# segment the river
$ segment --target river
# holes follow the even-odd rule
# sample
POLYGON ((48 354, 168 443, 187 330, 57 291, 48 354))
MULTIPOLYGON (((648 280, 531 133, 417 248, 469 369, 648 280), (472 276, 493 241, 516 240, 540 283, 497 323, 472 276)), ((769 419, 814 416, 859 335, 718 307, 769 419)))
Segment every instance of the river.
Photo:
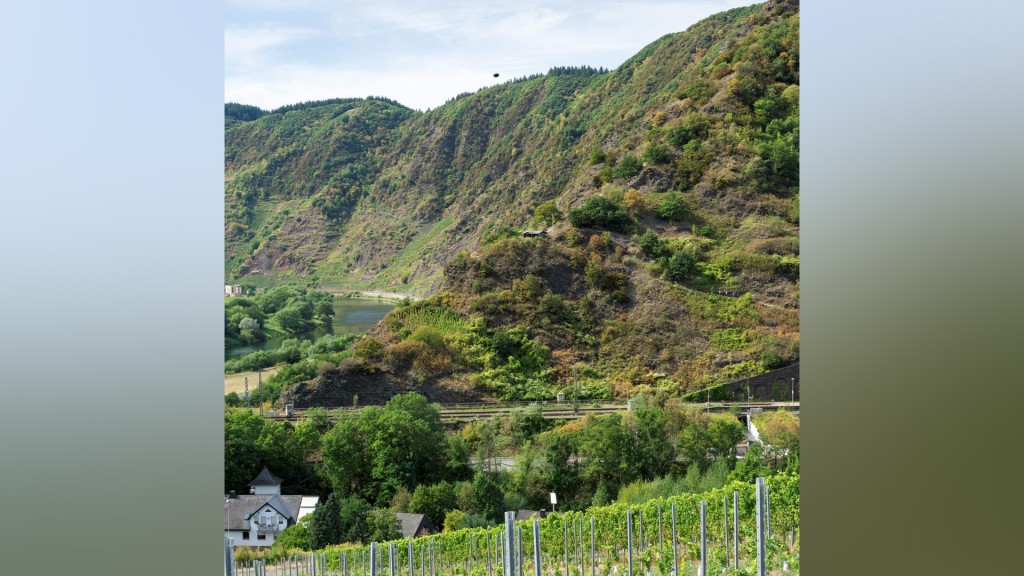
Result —
POLYGON ((225 349, 225 359, 236 358, 257 350, 278 348, 282 342, 289 338, 307 339, 313 341, 329 333, 336 335, 365 332, 374 326, 391 310, 395 307, 396 303, 382 300, 334 297, 334 316, 331 328, 320 328, 307 332, 293 335, 276 337, 254 345, 241 346, 225 349))

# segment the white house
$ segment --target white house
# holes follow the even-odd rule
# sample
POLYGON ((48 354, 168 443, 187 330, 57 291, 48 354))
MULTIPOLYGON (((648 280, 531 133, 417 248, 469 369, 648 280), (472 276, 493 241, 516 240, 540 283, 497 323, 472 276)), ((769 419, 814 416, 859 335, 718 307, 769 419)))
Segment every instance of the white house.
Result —
POLYGON ((225 285, 225 295, 231 297, 243 296, 243 289, 241 285, 225 285))
POLYGON ((312 512, 318 501, 317 496, 285 495, 280 494, 281 478, 274 476, 265 466, 260 474, 249 484, 251 493, 239 496, 233 492, 227 495, 225 501, 225 536, 231 538, 234 546, 271 546, 275 538, 287 527, 295 524, 297 520, 312 512))

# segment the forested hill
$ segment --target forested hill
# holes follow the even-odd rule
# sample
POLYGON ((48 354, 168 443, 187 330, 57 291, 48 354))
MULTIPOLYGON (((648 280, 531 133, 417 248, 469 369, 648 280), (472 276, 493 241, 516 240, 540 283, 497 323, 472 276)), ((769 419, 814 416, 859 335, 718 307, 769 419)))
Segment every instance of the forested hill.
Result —
POLYGON ((585 67, 565 67, 462 95, 423 114, 385 98, 345 99, 300 104, 269 111, 233 103, 225 106, 226 276, 234 282, 260 284, 299 279, 329 288, 382 289, 426 295, 441 287, 445 265, 463 250, 470 252, 523 228, 545 227, 566 245, 604 230, 623 235, 618 244, 628 253, 638 251, 640 234, 650 229, 660 244, 648 236, 652 262, 684 251, 697 262, 706 289, 751 293, 756 300, 792 307, 798 298, 799 3, 770 2, 721 13, 653 42, 612 72, 585 67), (597 221, 567 222, 561 217, 597 195, 628 211, 630 224, 618 227, 597 221))

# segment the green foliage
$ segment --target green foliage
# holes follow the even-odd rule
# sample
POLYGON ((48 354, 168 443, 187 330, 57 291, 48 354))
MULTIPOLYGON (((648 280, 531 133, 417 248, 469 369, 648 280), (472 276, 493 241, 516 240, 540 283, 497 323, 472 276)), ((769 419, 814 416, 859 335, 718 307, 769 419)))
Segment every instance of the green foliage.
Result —
POLYGON ((666 275, 669 279, 678 282, 683 282, 694 276, 698 273, 697 262, 696 257, 691 253, 687 251, 681 251, 675 253, 669 258, 665 267, 666 275))
POLYGON ((631 178, 639 173, 643 166, 641 161, 631 154, 626 154, 614 168, 614 177, 625 179, 631 178))
POLYGON ((305 478, 306 471, 301 444, 294 438, 292 426, 264 418, 248 410, 227 408, 224 415, 225 493, 231 490, 247 493, 247 485, 265 465, 289 484, 301 487, 305 478))
POLYGON ((393 396, 384 407, 371 406, 359 411, 357 415, 344 416, 322 439, 324 471, 337 491, 345 495, 358 494, 383 505, 389 502, 400 486, 410 489, 420 484, 441 480, 444 475, 447 444, 441 426, 437 404, 428 403, 422 395, 412 393, 393 396))
POLYGON ((695 104, 700 104, 706 101, 710 93, 710 86, 705 80, 697 79, 686 86, 679 94, 679 99, 688 98, 694 101, 695 104))
POLYGON ((604 163, 606 159, 606 156, 603 150, 600 146, 594 146, 590 149, 589 156, 589 164, 592 165, 604 163))
POLYGON ((485 517, 491 523, 497 522, 502 516, 503 494, 501 486, 490 474, 480 471, 475 475, 472 486, 472 491, 473 497, 479 508, 481 515, 485 517))
MULTIPOLYGON (((402 322, 381 332, 379 349, 368 340, 350 368, 430 386, 471 385, 494 395, 550 397, 562 386, 574 355, 591 353, 586 385, 598 397, 620 396, 649 387, 668 397, 764 369, 763 353, 792 361, 800 341, 795 322, 799 252, 782 245, 785 238, 797 238, 798 192, 788 149, 799 151, 799 20, 796 6, 785 3, 731 11, 654 42, 611 74, 555 74, 521 79, 463 96, 425 114, 403 112, 374 101, 347 101, 295 109, 235 125, 225 137, 225 188, 229 277, 247 272, 254 262, 291 262, 245 279, 265 285, 296 279, 355 288, 450 292, 431 304, 460 316, 479 315, 482 326, 420 331, 402 322), (616 234, 614 244, 600 239, 600 265, 587 262, 590 250, 565 250, 562 242, 493 242, 443 279, 437 272, 453 253, 554 220, 539 210, 540 205, 575 206, 594 194, 579 187, 594 177, 606 198, 645 222, 670 189, 692 204, 696 235, 665 242, 671 252, 689 252, 700 260, 682 287, 650 280, 649 274, 666 274, 672 254, 661 249, 654 265, 635 262, 636 244, 616 234), (512 362, 494 354, 493 339, 497 331, 517 328, 545 348, 543 359, 524 372, 522 353, 512 362), (718 330, 732 327, 751 331, 750 344, 725 363, 708 339, 718 330), (718 288, 751 293, 755 302, 769 295, 785 307, 774 309, 752 304, 742 309, 694 292, 718 288), (660 159, 664 151, 670 163, 633 177, 637 191, 609 183, 641 154, 649 166, 660 159), (741 227, 748 215, 779 219, 784 225, 783 239, 741 227), (325 224, 317 204, 342 196, 337 217, 325 224), (736 75, 754 80, 753 100, 740 98, 740 85, 728 86, 736 75), (528 274, 538 279, 539 291, 529 284, 528 274), (425 358, 439 360, 424 370, 425 358)), ((247 316, 273 334, 278 322, 256 306, 226 306, 226 332, 247 316)), ((564 236, 578 246, 574 224, 564 236)))
POLYGON ((631 217, 621 206, 602 196, 592 196, 580 207, 569 211, 568 218, 575 227, 601 227, 622 232, 626 232, 634 225, 631 217))
POLYGON ((463 521, 466 515, 462 510, 452 509, 445 516, 443 527, 443 532, 450 532, 464 528, 463 521))
POLYGON ((339 499, 339 510, 341 542, 350 542, 367 541, 368 531, 368 517, 372 508, 365 500, 354 494, 345 498, 339 499))
POLYGON ((643 158, 644 161, 650 164, 665 164, 667 163, 672 159, 666 146, 658 144, 652 144, 645 150, 643 158))
POLYGON ((225 298, 225 341, 227 346, 237 342, 251 343, 264 340, 268 334, 293 333, 304 331, 329 322, 333 315, 333 297, 329 293, 314 291, 292 285, 282 285, 259 293, 250 298, 225 298))
POLYGON ((556 206, 554 201, 552 200, 540 204, 534 211, 534 222, 546 227, 550 227, 563 219, 563 215, 556 206))
POLYGON ((656 212, 659 218, 675 221, 684 221, 691 217, 691 212, 688 205, 679 194, 673 191, 668 193, 657 207, 656 212))
POLYGON ((300 519, 296 524, 287 527, 275 538, 273 547, 282 550, 296 549, 307 550, 313 549, 312 545, 309 524, 312 515, 308 515, 300 519))
POLYGON ((384 542, 397 539, 401 536, 401 526, 395 514, 389 510, 385 509, 373 509, 368 512, 366 519, 366 534, 363 541, 378 542, 384 542))
POLYGON ((320 549, 332 544, 339 544, 342 540, 342 529, 340 511, 339 494, 332 492, 325 501, 319 502, 313 512, 309 524, 308 537, 310 546, 314 549, 320 549))
POLYGON ((749 346, 750 342, 749 336, 746 330, 742 328, 735 327, 717 331, 711 336, 711 344, 721 351, 728 351, 741 350, 749 346))
POLYGON ((444 482, 428 485, 420 485, 416 487, 409 504, 409 512, 425 515, 436 526, 442 526, 447 520, 447 514, 458 506, 454 487, 450 482, 444 482))
POLYGON ((639 239, 639 244, 644 254, 650 258, 657 259, 667 257, 672 253, 666 242, 661 240, 657 234, 652 230, 648 229, 639 239))
POLYGON ((226 121, 246 122, 255 120, 268 113, 256 106, 240 104, 241 103, 226 103, 224 112, 226 121))

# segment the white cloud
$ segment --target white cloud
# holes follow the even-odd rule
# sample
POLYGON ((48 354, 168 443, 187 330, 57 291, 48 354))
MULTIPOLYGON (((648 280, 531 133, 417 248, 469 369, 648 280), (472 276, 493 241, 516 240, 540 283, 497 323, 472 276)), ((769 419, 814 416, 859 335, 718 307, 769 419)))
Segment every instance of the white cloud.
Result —
POLYGON ((554 65, 587 65, 614 68, 648 44, 667 33, 681 31, 702 18, 726 9, 749 4, 751 0, 643 0, 639 3, 628 0, 555 1, 523 0, 513 3, 492 3, 475 0, 453 0, 443 3, 432 0, 227 0, 226 59, 225 93, 228 100, 255 104, 268 108, 301 101, 339 97, 388 96, 416 109, 434 108, 461 92, 472 91, 512 77, 545 72, 554 65), (313 40, 306 49, 302 41, 313 40))
POLYGON ((322 34, 319 30, 304 28, 295 28, 276 26, 269 23, 261 26, 248 28, 230 27, 225 29, 225 61, 228 67, 249 65, 260 62, 274 49, 289 45, 299 41, 315 37, 322 34))

